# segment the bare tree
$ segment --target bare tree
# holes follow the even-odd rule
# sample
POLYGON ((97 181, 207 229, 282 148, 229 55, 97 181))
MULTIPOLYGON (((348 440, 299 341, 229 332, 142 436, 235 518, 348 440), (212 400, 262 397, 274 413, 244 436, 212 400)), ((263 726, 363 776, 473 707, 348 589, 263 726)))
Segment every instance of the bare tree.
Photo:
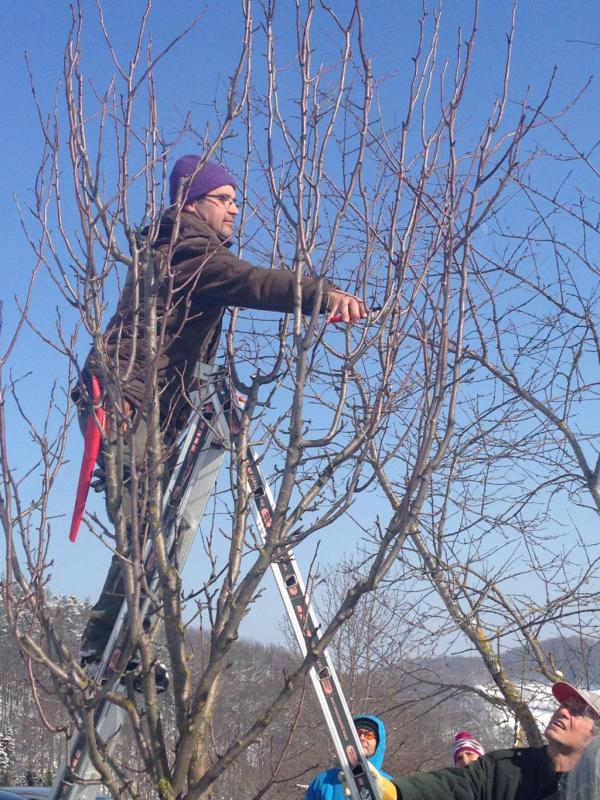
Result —
MULTIPOLYGON (((161 798, 203 797, 286 709, 313 662, 353 613, 360 598, 377 587, 431 518, 445 543, 444 495, 439 486, 456 467, 455 452, 466 430, 461 416, 472 401, 473 348, 464 338, 478 331, 472 285, 486 271, 474 267, 482 226, 501 219, 508 190, 522 182, 530 158, 524 148, 531 130, 544 124, 549 87, 534 107, 522 101, 517 114, 508 114, 512 32, 498 80, 500 92, 473 141, 461 142, 460 120, 476 39, 478 4, 468 36, 458 34, 453 61, 438 63, 441 14, 424 12, 400 127, 390 124, 377 101, 378 88, 365 45, 363 16, 359 0, 343 15, 325 4, 297 4, 294 25, 296 60, 278 56, 276 42, 283 22, 274 2, 241 3, 242 42, 227 90, 214 104, 215 127, 198 133, 189 121, 184 134, 209 156, 216 154, 238 165, 244 178, 243 251, 255 261, 295 271, 295 311, 276 327, 268 320, 233 312, 227 340, 230 367, 248 394, 239 438, 232 448, 228 490, 220 495, 212 529, 203 528, 208 569, 188 598, 177 565, 169 562, 161 516, 161 476, 165 466, 156 372, 163 345, 156 293, 170 281, 169 262, 152 253, 172 142, 166 141, 158 122, 156 69, 179 39, 155 53, 149 42, 150 1, 141 19, 131 54, 118 55, 100 6, 98 24, 114 66, 106 87, 87 90, 82 63, 83 11, 77 4, 65 54, 64 100, 49 116, 38 107, 45 151, 36 186, 32 228, 24 211, 24 225, 36 259, 31 290, 38 270, 47 270, 62 298, 54 340, 45 343, 63 354, 71 382, 77 377, 76 335, 85 330, 100 357, 100 373, 107 399, 106 490, 113 528, 94 516, 87 523, 120 557, 132 640, 122 663, 139 650, 143 669, 143 702, 129 689, 126 698, 94 683, 61 637, 46 597, 52 490, 65 458, 66 434, 72 411, 68 393, 55 392, 42 426, 29 417, 21 375, 11 373, 11 357, 23 326, 37 327, 25 300, 19 326, 10 334, 1 361, 0 452, 3 482, 1 513, 6 540, 4 599, 11 628, 31 665, 34 687, 42 669, 51 675, 73 722, 85 729, 94 764, 114 798, 136 795, 130 764, 95 735, 93 711, 104 695, 127 711, 140 768, 161 798), (286 672, 275 693, 247 724, 214 741, 213 724, 239 627, 282 547, 334 537, 349 520, 365 542, 362 566, 303 662, 286 672), (143 414, 130 418, 123 398, 129 375, 120 374, 104 344, 105 312, 125 273, 137 309, 133 339, 146 364, 143 414), (324 277, 363 296, 374 308, 366 325, 341 331, 301 314, 302 275, 324 277), (151 676, 162 643, 144 628, 138 605, 145 586, 141 553, 149 540, 158 561, 160 585, 151 602, 165 623, 166 649, 173 677, 174 724, 169 728, 151 676), (245 462, 249 443, 260 444, 275 494, 275 512, 263 544, 249 523, 245 462), (28 471, 43 474, 33 502, 26 502, 7 433, 9 400, 39 448, 39 459, 28 471), (131 476, 140 507, 128 513, 122 503, 123 443, 133 447, 140 418, 148 425, 148 446, 131 476), (192 603, 208 635, 199 672, 194 674, 184 633, 185 606, 192 603), (339 45, 339 54, 327 62, 315 58, 316 26, 339 45), (67 195, 72 196, 78 223, 68 222, 67 195), (69 138, 65 154, 60 129, 65 119, 69 138), (106 164, 119 165, 115 179, 106 164)), ((433 578, 439 568, 428 551, 416 549, 433 578)), ((474 447, 485 449, 491 428, 474 437, 474 447)))
MULTIPOLYGON (((462 643, 481 655, 493 685, 483 696, 491 703, 507 709, 518 722, 516 739, 540 746, 543 737, 529 705, 528 685, 533 680, 557 681, 566 669, 565 654, 546 649, 542 640, 571 635, 590 642, 596 637, 598 552, 592 534, 597 516, 598 461, 594 449, 597 399, 596 270, 592 260, 595 201, 580 188, 596 173, 592 153, 573 142, 561 121, 575 104, 551 114, 546 111, 548 92, 535 107, 529 100, 522 104, 517 126, 542 126, 551 142, 556 133, 559 143, 530 159, 518 154, 519 136, 493 143, 508 99, 501 99, 477 147, 462 160, 460 173, 449 172, 438 182, 452 199, 465 197, 458 216, 461 226, 448 251, 455 262, 457 291, 464 290, 464 306, 458 305, 448 351, 457 376, 437 434, 439 458, 429 461, 429 494, 410 533, 410 544, 402 555, 438 594, 446 613, 433 609, 433 614, 463 633, 462 643), (511 203, 486 216, 486 191, 500 189, 504 180, 510 185, 511 203), (526 660, 511 662, 504 655, 521 646, 526 660), (453 175, 467 175, 474 183, 457 183, 453 175)), ((406 469, 400 482, 389 475, 401 473, 396 462, 385 465, 377 452, 379 479, 394 510, 405 500, 406 469)), ((450 110, 444 119, 450 131, 455 119, 450 110)), ((406 573, 400 580, 401 592, 406 592, 406 573)), ((448 209, 448 202, 437 201, 436 209, 448 209)))

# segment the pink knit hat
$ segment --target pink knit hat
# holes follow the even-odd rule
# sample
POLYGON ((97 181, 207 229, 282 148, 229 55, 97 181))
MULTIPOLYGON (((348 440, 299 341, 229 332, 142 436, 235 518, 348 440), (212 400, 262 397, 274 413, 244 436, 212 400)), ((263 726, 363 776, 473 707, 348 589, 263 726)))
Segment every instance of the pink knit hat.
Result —
POLYGON ((463 752, 472 752, 480 756, 485 755, 485 750, 479 741, 475 738, 473 734, 467 731, 459 731, 454 737, 452 747, 453 762, 455 766, 456 764, 458 756, 463 752))

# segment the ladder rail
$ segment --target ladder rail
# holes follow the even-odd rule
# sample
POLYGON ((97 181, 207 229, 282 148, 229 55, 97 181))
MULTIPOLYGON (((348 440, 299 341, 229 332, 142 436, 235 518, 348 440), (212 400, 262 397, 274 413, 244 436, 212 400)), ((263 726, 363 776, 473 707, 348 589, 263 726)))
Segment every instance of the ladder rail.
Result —
MULTIPOLYGON (((327 648, 308 672, 329 731, 339 763, 352 796, 356 800, 379 800, 379 796, 365 757, 336 671, 327 648)), ((281 547, 279 556, 271 563, 271 569, 302 654, 306 656, 311 647, 311 642, 320 640, 320 626, 307 594, 303 579, 292 551, 290 547, 281 547)), ((275 508, 275 502, 269 485, 260 466, 259 459, 253 447, 247 449, 246 478, 251 499, 251 511, 263 543, 268 542, 268 533, 275 508)), ((235 425, 228 424, 229 430, 240 430, 240 408, 234 401, 226 382, 218 380, 215 384, 222 414, 233 418, 235 425)))
MULTIPOLYGON (((206 407, 202 409, 182 437, 180 455, 166 490, 163 505, 163 515, 168 526, 167 547, 171 557, 176 558, 182 566, 190 551, 204 509, 213 492, 219 470, 225 454, 222 443, 215 447, 217 436, 211 417, 207 418, 206 407), (202 481, 197 480, 203 471, 207 473, 202 481), (172 504, 172 499, 178 504, 175 508, 172 504)), ((55 777, 50 796, 52 800, 94 800, 97 793, 98 774, 92 765, 82 727, 79 723, 69 743, 69 750, 55 777)), ((127 638, 127 604, 124 600, 106 646, 98 672, 97 680, 112 679, 127 638)), ((98 736, 106 744, 115 740, 125 718, 125 712, 118 706, 106 700, 97 706, 95 726, 98 736)), ((144 548, 144 566, 147 578, 154 590, 158 581, 155 558, 149 541, 144 548)), ((145 596, 139 612, 145 616, 151 601, 145 596)), ((113 690, 119 694, 125 694, 125 688, 117 682, 113 690)), ((215 412, 208 404, 208 411, 215 412)))

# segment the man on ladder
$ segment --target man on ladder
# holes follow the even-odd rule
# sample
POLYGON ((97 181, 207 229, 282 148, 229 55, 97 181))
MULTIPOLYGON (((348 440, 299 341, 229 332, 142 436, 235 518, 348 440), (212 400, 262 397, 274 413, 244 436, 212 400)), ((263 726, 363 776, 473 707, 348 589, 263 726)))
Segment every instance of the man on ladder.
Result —
MULTIPOLYGON (((178 159, 170 175, 170 206, 156 225, 147 230, 146 245, 160 266, 154 272, 154 282, 146 280, 132 266, 116 310, 105 331, 100 347, 94 348, 87 357, 75 395, 86 440, 87 474, 80 479, 78 502, 71 529, 71 539, 75 538, 82 514, 93 464, 98 460, 98 484, 106 487, 105 458, 102 442, 108 439, 122 447, 117 481, 117 500, 106 497, 109 518, 114 522, 116 506, 129 525, 133 509, 141 502, 136 476, 148 446, 148 375, 155 374, 164 460, 162 480, 164 489, 176 456, 174 445, 178 432, 184 428, 191 410, 189 396, 196 363, 213 363, 219 340, 223 315, 228 305, 289 313, 294 311, 296 277, 293 272, 255 267, 230 252, 237 208, 236 181, 223 166, 193 154, 178 159), (160 344, 151 364, 143 347, 143 326, 147 307, 145 293, 155 292, 156 328, 160 344), (118 386, 118 396, 107 396, 106 385, 118 386), (128 428, 129 436, 117 436, 128 428)), ((81 659, 91 669, 99 663, 124 599, 121 562, 129 553, 114 554, 104 587, 86 625, 81 644, 81 659)), ((310 315, 316 307, 335 321, 353 324, 368 316, 363 301, 334 287, 325 279, 304 278, 302 282, 302 312, 310 315)))

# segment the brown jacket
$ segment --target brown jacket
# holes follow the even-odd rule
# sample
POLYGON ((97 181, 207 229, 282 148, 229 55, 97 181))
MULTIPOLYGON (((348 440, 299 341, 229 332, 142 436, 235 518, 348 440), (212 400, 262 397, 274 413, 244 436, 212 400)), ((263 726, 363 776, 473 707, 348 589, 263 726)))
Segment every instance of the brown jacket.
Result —
MULTIPOLYGON (((161 418, 178 420, 186 407, 185 398, 196 362, 212 363, 218 344, 225 307, 233 306, 282 312, 293 312, 295 273, 288 271, 254 267, 230 252, 229 243, 220 238, 208 225, 195 215, 181 212, 177 239, 172 241, 176 216, 174 210, 169 208, 163 215, 154 249, 164 257, 155 259, 155 267, 159 269, 161 263, 169 265, 157 291, 157 326, 162 339, 157 360, 158 387, 161 394, 161 418)), ((119 371, 125 397, 135 409, 145 402, 148 385, 143 344, 139 339, 143 331, 143 301, 141 289, 136 295, 134 283, 130 275, 123 290, 115 313, 108 325, 104 336, 111 370, 119 371)), ((305 278, 302 283, 302 305, 304 313, 310 314, 317 298, 321 292, 320 313, 326 312, 331 285, 327 280, 305 278)), ((93 349, 85 362, 84 374, 97 373, 102 381, 99 357, 93 349)))

